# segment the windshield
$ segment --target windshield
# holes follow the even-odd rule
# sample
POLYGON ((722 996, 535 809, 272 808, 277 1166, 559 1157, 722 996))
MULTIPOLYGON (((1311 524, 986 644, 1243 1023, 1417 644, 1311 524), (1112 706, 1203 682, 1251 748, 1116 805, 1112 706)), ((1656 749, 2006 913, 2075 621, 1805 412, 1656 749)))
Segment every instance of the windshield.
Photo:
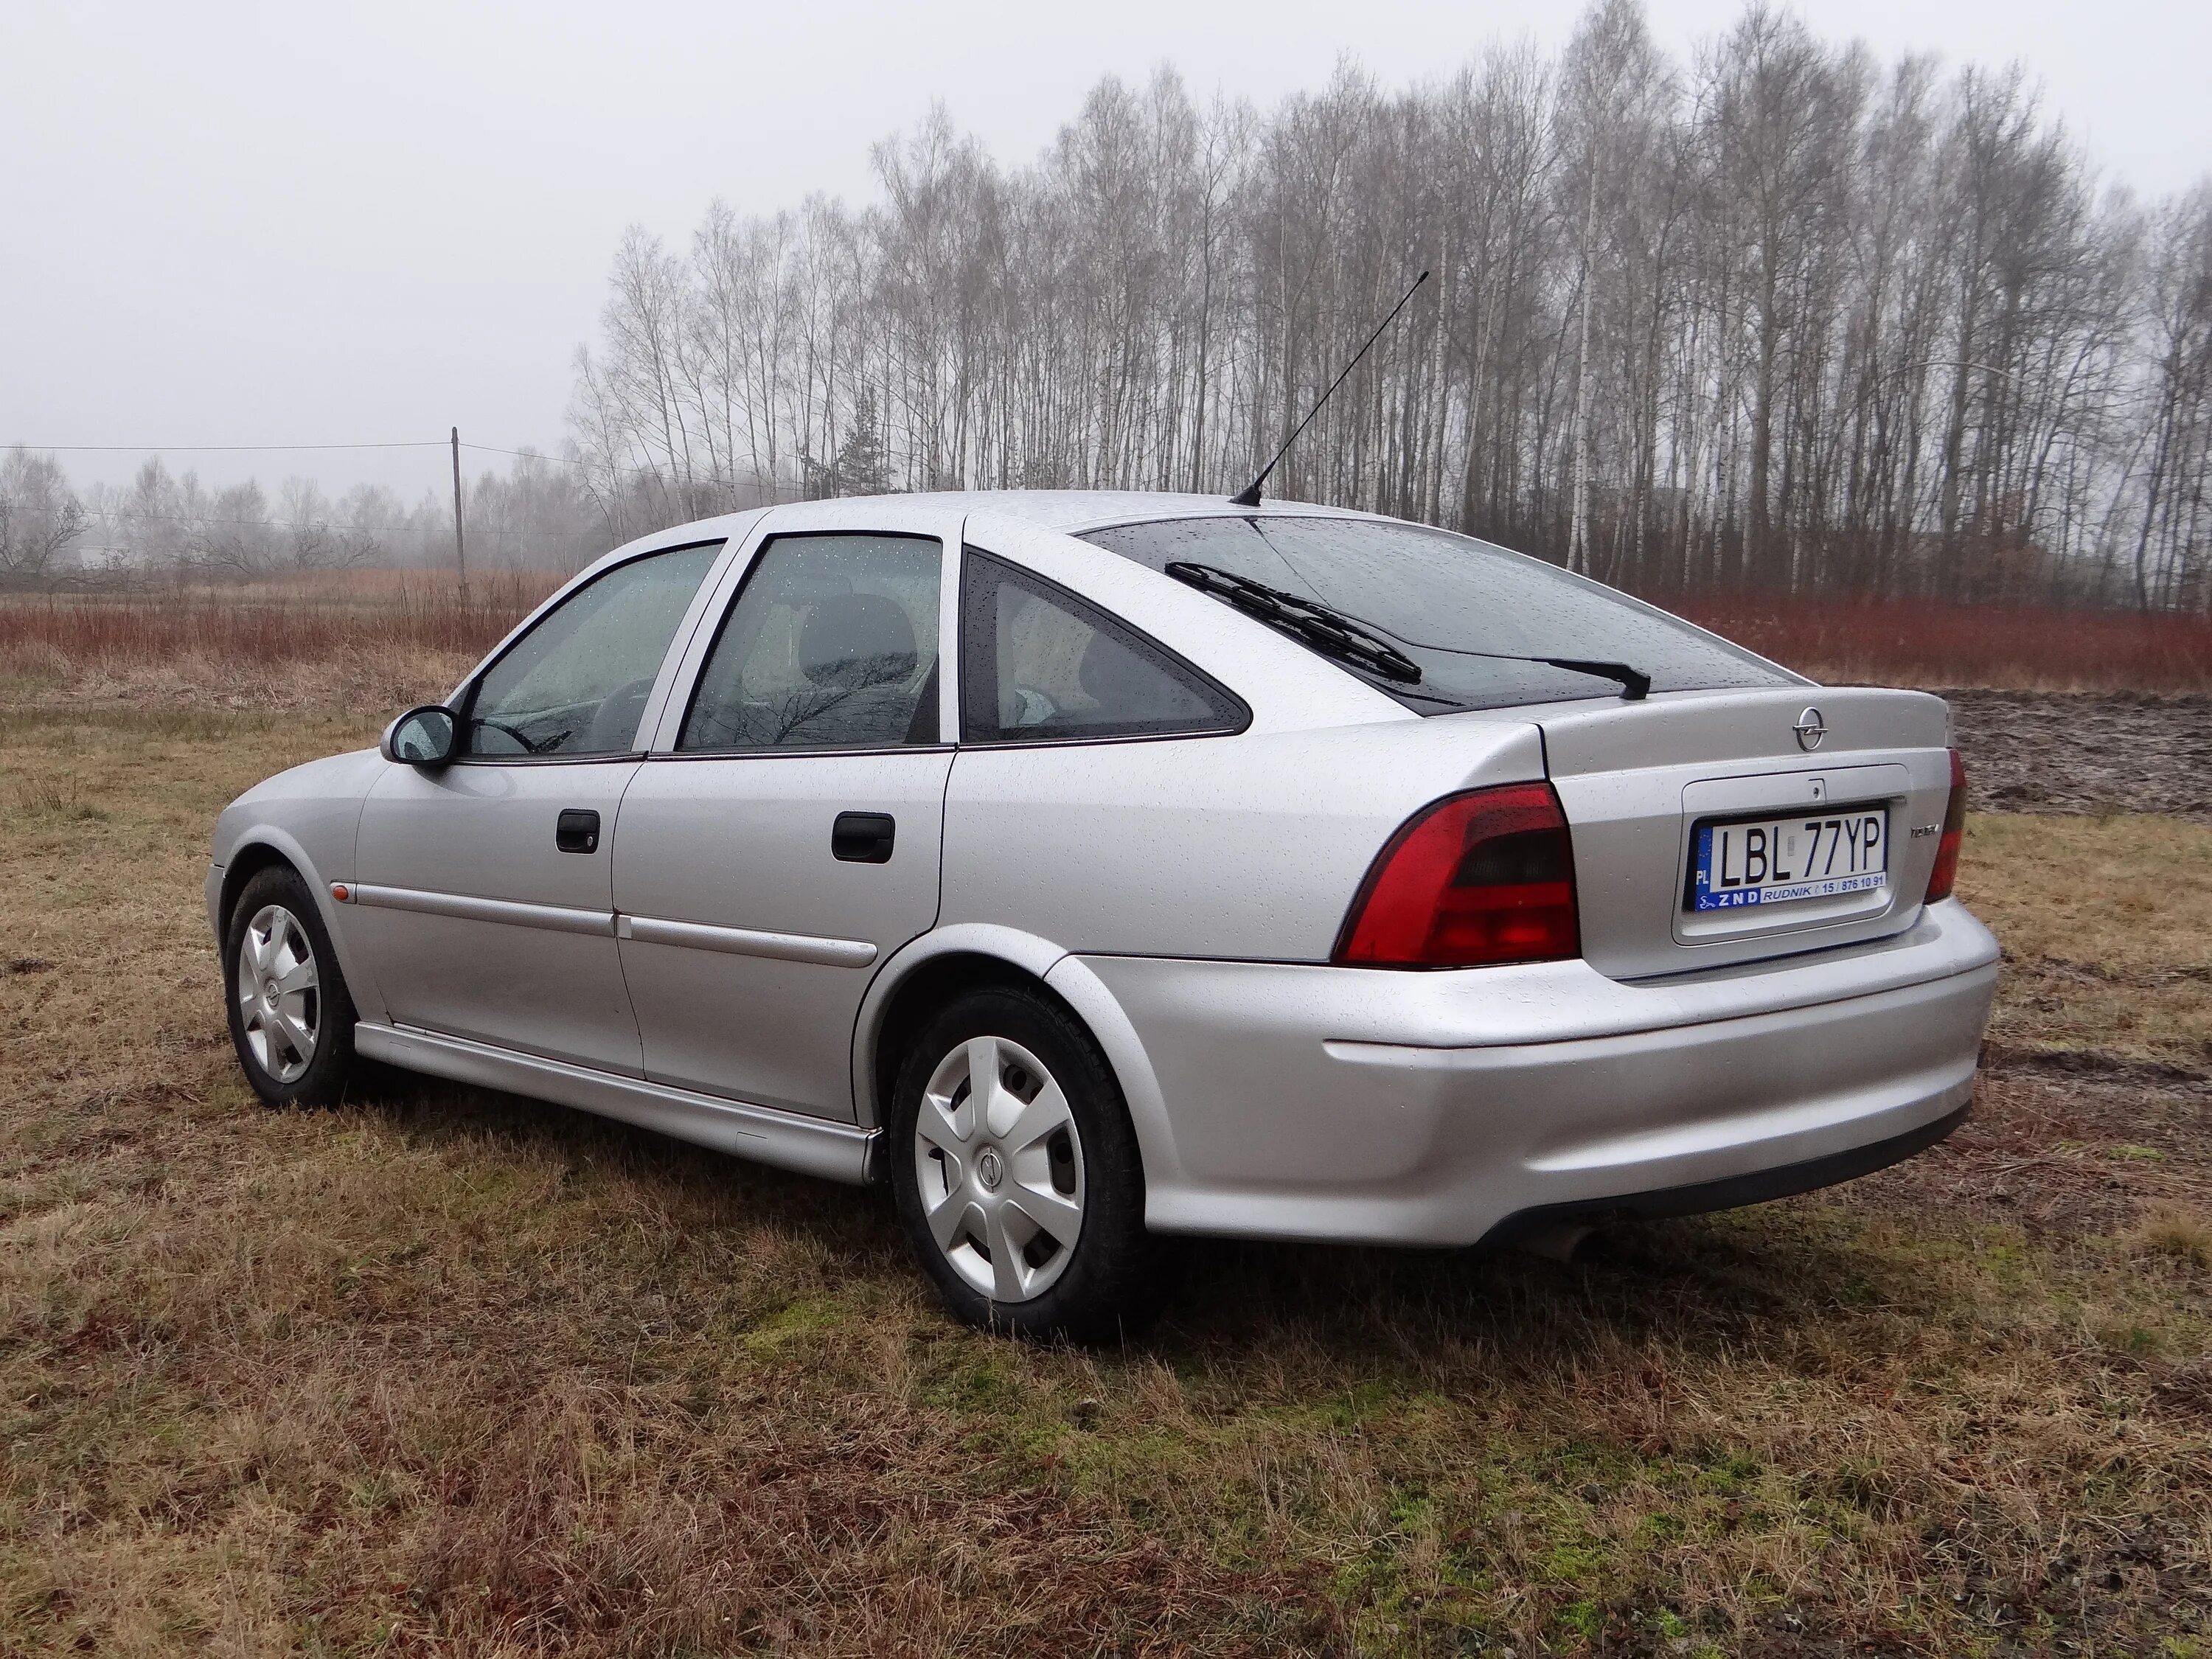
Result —
POLYGON ((1752 654, 1617 592, 1541 562, 1454 533, 1399 522, 1267 515, 1154 521, 1085 532, 1082 538, 1160 572, 1176 561, 1206 564, 1318 601, 1383 632, 1421 667, 1419 685, 1398 686, 1369 672, 1360 677, 1425 714, 1619 695, 1602 678, 1556 667, 1461 653, 1607 659, 1626 664, 1649 676, 1655 692, 1793 684, 1792 677, 1752 654))

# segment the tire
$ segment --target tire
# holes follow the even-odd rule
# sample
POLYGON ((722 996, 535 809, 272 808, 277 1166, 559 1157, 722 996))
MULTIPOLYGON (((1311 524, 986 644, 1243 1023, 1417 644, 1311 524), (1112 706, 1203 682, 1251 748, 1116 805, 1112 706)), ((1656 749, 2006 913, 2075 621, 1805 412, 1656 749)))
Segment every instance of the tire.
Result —
POLYGON ((230 1034, 246 1080, 261 1099, 272 1106, 325 1105, 342 1100, 357 1066, 354 1047, 356 1010, 313 895, 303 879, 288 865, 264 868, 247 881, 232 906, 224 941, 224 987, 230 1034))
POLYGON ((1144 1228, 1145 1189, 1140 1152, 1116 1080, 1088 1032, 1058 1003, 1018 988, 993 988, 964 993, 929 1021, 908 1048, 894 1092, 887 1152, 899 1216, 916 1258, 955 1315, 969 1323, 1035 1340, 1109 1342, 1139 1329, 1156 1312, 1167 1288, 1167 1255, 1144 1228), (981 1114, 975 1110, 974 1074, 992 1072, 997 1086, 981 1114))

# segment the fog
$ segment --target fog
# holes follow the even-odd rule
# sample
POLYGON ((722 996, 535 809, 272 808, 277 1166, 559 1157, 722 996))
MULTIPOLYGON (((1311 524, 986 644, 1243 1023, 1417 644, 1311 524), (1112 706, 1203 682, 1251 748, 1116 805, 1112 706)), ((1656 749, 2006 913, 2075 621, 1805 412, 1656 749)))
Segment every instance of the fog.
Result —
MULTIPOLYGON (((576 346, 595 337, 612 252, 632 222, 679 240, 716 196, 743 213, 792 205, 812 191, 867 196, 870 147, 945 103, 953 120, 1010 162, 1040 152, 1103 73, 1139 80, 1170 61, 1200 100, 1221 93, 1261 104, 1322 85, 1346 55, 1388 87, 1436 77, 1502 36, 1558 47, 1576 14, 1528 0, 1480 8, 1404 0, 1343 5, 1236 0, 1202 9, 1145 0, 1086 12, 964 0, 926 8, 555 3, 520 8, 15 5, 0 15, 0 61, 10 65, 0 144, 15 161, 0 173, 0 441, 45 446, 331 443, 465 437, 501 447, 561 445, 576 346)), ((2212 101, 2202 95, 2212 14, 2201 6, 1882 3, 1802 9, 1821 35, 2031 68, 2053 109, 2114 178, 2151 195, 2183 186, 2212 162, 2212 101)), ((444 476, 437 450, 259 456, 171 453, 168 464, 220 477, 311 472, 332 487, 372 480, 413 495, 444 476)), ((1685 56, 1736 16, 1726 0, 1663 0, 1649 11, 1656 42, 1685 56)), ((132 449, 62 453, 73 477, 121 481, 143 457, 132 449)))

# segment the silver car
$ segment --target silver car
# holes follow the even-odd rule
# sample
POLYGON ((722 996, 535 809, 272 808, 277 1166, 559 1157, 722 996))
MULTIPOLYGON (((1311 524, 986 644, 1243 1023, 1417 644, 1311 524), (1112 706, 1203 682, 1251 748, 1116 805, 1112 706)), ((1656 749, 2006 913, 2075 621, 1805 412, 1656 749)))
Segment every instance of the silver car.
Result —
POLYGON ((578 1107, 819 1177, 889 1183, 916 1255, 956 1313, 1004 1329, 1089 1337, 1127 1328, 1159 1294, 1158 1236, 1196 1233, 1459 1247, 1623 1213, 1672 1216, 1844 1181, 1929 1146, 1965 1115, 1996 976, 1996 942, 1952 896, 1964 793, 1942 701, 1911 691, 1824 688, 1613 590, 1476 540, 1370 514, 1175 495, 1016 492, 783 505, 696 523, 626 545, 576 577, 511 634, 447 701, 395 720, 378 748, 299 766, 249 790, 221 815, 206 884, 240 1063, 270 1103, 332 1101, 361 1058, 578 1107))

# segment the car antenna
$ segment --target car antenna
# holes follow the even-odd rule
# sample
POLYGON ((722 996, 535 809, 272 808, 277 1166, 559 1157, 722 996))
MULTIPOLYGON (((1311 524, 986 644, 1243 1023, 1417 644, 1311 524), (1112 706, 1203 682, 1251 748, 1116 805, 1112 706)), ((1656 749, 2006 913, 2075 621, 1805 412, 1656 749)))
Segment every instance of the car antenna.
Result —
POLYGON ((1230 498, 1232 505, 1253 508, 1261 505, 1262 484, 1322 408, 1410 301, 1417 290, 1428 281, 1431 272, 1425 270, 1332 384, 1260 473, 1244 490, 1230 498))

